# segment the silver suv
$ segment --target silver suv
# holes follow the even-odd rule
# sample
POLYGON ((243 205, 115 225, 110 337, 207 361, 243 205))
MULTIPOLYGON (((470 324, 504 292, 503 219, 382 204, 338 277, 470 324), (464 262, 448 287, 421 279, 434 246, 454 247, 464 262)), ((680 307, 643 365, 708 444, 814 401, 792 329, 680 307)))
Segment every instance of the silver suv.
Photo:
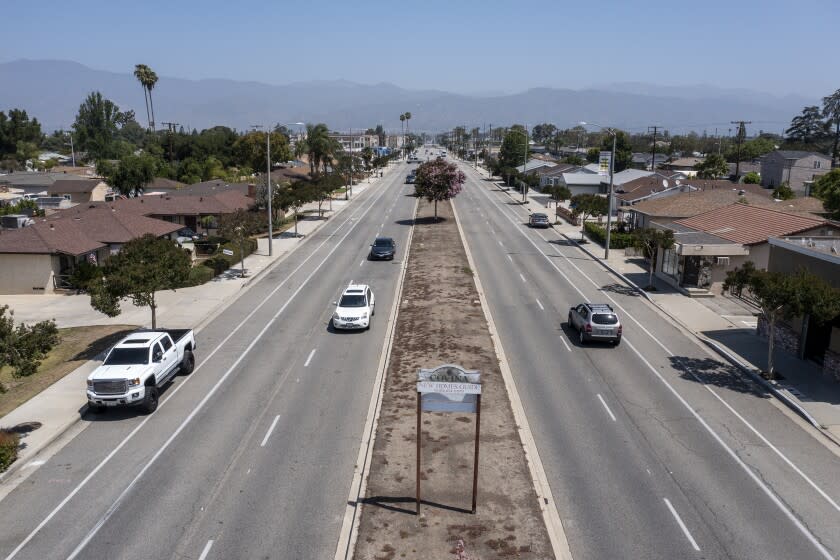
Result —
POLYGON ((617 346, 621 342, 622 326, 611 306, 604 304, 583 303, 570 309, 568 317, 568 325, 578 331, 580 344, 584 344, 588 341, 594 340, 609 341, 617 346))

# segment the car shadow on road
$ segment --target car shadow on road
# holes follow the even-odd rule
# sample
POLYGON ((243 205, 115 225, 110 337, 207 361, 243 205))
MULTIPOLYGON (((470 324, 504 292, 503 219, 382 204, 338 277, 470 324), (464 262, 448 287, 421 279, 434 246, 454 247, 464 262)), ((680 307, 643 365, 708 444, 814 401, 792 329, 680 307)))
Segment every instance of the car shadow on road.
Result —
MULTIPOLYGON (((416 515, 416 499, 412 497, 400 497, 374 496, 360 499, 358 503, 380 507, 390 511, 412 515, 416 515), (412 509, 401 507, 392 504, 410 504, 412 509)), ((420 502, 422 506, 430 507, 467 514, 472 513, 469 509, 448 505, 421 499, 420 502)), ((348 505, 355 506, 354 502, 348 502, 348 505)))
POLYGON ((627 286, 626 284, 615 283, 611 284, 605 285, 600 288, 601 291, 610 292, 622 295, 628 296, 639 297, 641 294, 639 288, 627 286))
POLYGON ((579 332, 575 329, 565 320, 561 325, 559 331, 566 336, 566 340, 571 346, 579 348, 587 347, 598 348, 614 348, 616 347, 612 342, 608 341, 603 342, 596 340, 587 341, 584 345, 580 343, 579 332))
POLYGON ((710 358, 694 358, 683 356, 670 356, 669 359, 672 366, 680 375, 684 379, 731 390, 739 393, 752 395, 758 398, 769 398, 770 394, 761 386, 742 373, 733 365, 710 358))
POLYGON ((326 326, 326 332, 339 335, 351 335, 364 332, 368 329, 336 329, 333 324, 332 320, 329 320, 326 326))

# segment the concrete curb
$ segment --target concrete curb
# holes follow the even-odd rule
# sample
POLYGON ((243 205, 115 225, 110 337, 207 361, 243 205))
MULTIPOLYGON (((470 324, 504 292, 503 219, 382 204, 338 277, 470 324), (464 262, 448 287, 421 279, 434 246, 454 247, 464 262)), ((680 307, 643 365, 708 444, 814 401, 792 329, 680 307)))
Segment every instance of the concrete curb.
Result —
POLYGON ((455 205, 452 204, 453 212, 468 261, 485 318, 487 322, 492 343, 497 357, 510 404, 531 477, 533 486, 538 499, 538 503, 556 560, 572 560, 572 555, 565 532, 532 432, 508 362, 500 339, 467 241, 455 205))
MULTIPOLYGON (((389 317, 388 325, 375 381, 361 442, 352 480, 348 502, 339 536, 334 560, 352 560, 355 555, 355 546, 364 503, 360 503, 366 492, 366 487, 370 471, 371 462, 385 388, 385 382, 390 362, 403 287, 410 254, 410 249, 414 231, 414 225, 412 225, 406 245, 406 250, 395 290, 395 297, 389 317)), ((420 201, 416 199, 412 216, 416 219, 416 212, 420 201)))
MULTIPOLYGON (((297 244, 284 254, 279 256, 272 262, 249 278, 233 296, 217 304, 193 329, 196 334, 198 333, 245 294, 255 282, 285 260, 300 247, 312 237, 305 237, 301 243, 297 244)), ((25 460, 16 459, 4 472, 0 473, 0 484, 3 483, 24 466, 30 462, 83 419, 88 410, 87 400, 79 407, 79 412, 66 422, 61 424, 54 434, 36 446, 26 448, 32 454, 25 460)), ((334 212, 331 219, 338 215, 345 209, 351 206, 356 196, 351 201, 334 212)), ((80 366, 74 372, 90 363, 104 357, 104 352, 80 366)), ((330 220, 321 220, 317 226, 310 233, 317 231, 330 220)), ((67 375, 73 375, 72 371, 67 375)), ((369 183, 368 187, 374 185, 369 183)))

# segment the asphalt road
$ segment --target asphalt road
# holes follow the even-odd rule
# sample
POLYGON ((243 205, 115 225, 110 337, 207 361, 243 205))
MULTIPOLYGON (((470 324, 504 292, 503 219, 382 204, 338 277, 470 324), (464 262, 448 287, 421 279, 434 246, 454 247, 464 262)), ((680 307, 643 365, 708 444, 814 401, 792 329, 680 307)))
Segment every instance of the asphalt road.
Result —
POLYGON ((741 379, 578 248, 552 230, 529 230, 526 211, 467 165, 461 164, 469 179, 455 203, 556 502, 575 559, 636 558, 743 558, 840 558, 840 459, 749 381, 741 379), (611 303, 625 326, 621 346, 590 344, 582 347, 565 323, 569 308, 583 301, 611 303))
POLYGON ((197 368, 190 377, 178 377, 163 393, 160 408, 150 417, 131 409, 86 416, 87 426, 0 503, 0 558, 40 559, 49 558, 328 558, 335 551, 379 358, 416 201, 404 183, 405 165, 361 193, 355 202, 312 235, 197 335, 197 368), (377 302, 373 326, 368 332, 336 333, 328 327, 335 299, 351 280, 372 285, 377 302), (398 247, 394 262, 367 262, 368 246, 378 234, 395 237, 398 247))

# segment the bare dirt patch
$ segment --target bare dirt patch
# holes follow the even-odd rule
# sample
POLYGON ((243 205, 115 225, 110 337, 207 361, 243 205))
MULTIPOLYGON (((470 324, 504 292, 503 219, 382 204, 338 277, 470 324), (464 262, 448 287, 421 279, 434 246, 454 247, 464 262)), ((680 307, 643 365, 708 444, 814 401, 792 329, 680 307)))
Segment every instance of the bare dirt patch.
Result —
POLYGON ((15 379, 11 373, 11 368, 0 368, 0 382, 6 389, 6 393, 0 393, 0 419, 4 416, 112 345, 137 327, 126 325, 99 325, 59 329, 61 341, 45 358, 34 375, 15 379))
POLYGON ((545 559, 554 558, 514 419, 509 400, 473 278, 450 204, 438 203, 439 223, 432 220, 433 206, 421 201, 418 209, 378 427, 355 553, 358 560, 451 558, 488 559, 545 559), (478 503, 476 515, 470 514, 475 418, 472 414, 423 413, 421 478, 423 503, 420 516, 415 515, 415 475, 416 379, 419 368, 436 366, 450 362, 482 372, 482 405, 478 503))

